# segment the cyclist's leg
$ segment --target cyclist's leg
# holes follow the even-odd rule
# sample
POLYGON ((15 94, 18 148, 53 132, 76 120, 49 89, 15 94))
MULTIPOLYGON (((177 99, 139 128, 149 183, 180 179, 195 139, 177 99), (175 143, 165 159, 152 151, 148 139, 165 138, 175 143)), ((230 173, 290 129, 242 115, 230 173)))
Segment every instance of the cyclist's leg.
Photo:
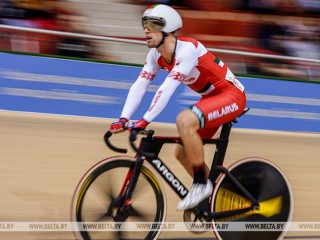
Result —
POLYGON ((186 109, 177 116, 176 122, 179 133, 184 145, 184 148, 178 147, 176 153, 177 158, 183 164, 189 173, 193 171, 190 170, 190 165, 195 166, 201 166, 204 162, 204 152, 202 139, 207 138, 211 138, 221 125, 230 121, 242 114, 246 104, 246 99, 245 94, 235 87, 231 86, 227 91, 217 94, 204 97, 189 109, 186 109))
POLYGON ((185 151, 185 148, 183 146, 179 145, 177 145, 175 151, 175 156, 176 158, 184 168, 191 177, 193 178, 194 173, 193 172, 193 167, 191 161, 190 162, 185 151))
POLYGON ((204 97, 197 103, 193 106, 181 112, 177 117, 176 124, 181 138, 184 145, 185 152, 194 169, 194 181, 188 195, 179 203, 178 208, 181 209, 190 209, 197 205, 200 201, 204 200, 212 189, 212 183, 206 180, 205 174, 204 151, 202 137, 199 133, 199 130, 208 128, 214 129, 227 122, 232 120, 241 114, 245 107, 246 99, 245 94, 235 87, 232 86, 224 92, 217 94, 204 97))
POLYGON ((199 102, 194 105, 195 111, 200 111, 204 119, 203 121, 204 123, 202 129, 212 128, 216 128, 234 119, 242 114, 245 108, 246 104, 246 95, 235 87, 223 92, 215 95, 203 97, 199 102))
MULTIPOLYGON (((177 159, 185 169, 192 178, 194 177, 194 172, 192 162, 189 160, 184 146, 178 144, 175 151, 175 155, 177 159)), ((200 135, 202 139, 211 139, 214 135, 217 132, 218 128, 215 128, 211 129, 207 128, 205 129, 200 129, 198 132, 200 135)), ((209 168, 206 163, 205 166, 205 170, 206 180, 209 174, 209 168)))
POLYGON ((203 165, 204 159, 204 153, 202 141, 201 137, 198 131, 200 128, 199 120, 198 119, 194 112, 189 109, 185 109, 178 115, 176 121, 177 127, 179 134, 184 146, 185 152, 191 162, 193 166, 199 166, 203 165))
POLYGON ((179 114, 176 121, 179 134, 182 141, 184 145, 185 152, 187 156, 187 160, 191 162, 194 174, 194 178, 192 186, 187 195, 178 205, 178 209, 189 209, 194 207, 202 201, 208 197, 209 197, 213 187, 211 182, 206 180, 205 174, 204 153, 203 143, 200 135, 198 132, 200 126, 198 118, 190 109, 186 109, 179 114))

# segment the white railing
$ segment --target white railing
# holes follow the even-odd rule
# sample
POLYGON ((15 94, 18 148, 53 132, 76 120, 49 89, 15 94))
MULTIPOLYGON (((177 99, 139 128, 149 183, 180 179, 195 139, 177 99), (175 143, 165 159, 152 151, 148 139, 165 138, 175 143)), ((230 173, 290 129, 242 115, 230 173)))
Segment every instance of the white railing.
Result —
MULTIPOLYGON (((63 36, 67 36, 83 38, 94 40, 108 41, 125 43, 142 44, 146 44, 146 42, 144 41, 135 40, 113 37, 102 36, 86 34, 73 33, 69 32, 57 31, 48 30, 32 28, 22 27, 7 25, 0 24, 0 29, 9 30, 29 32, 47 34, 63 36)), ((299 61, 320 64, 320 59, 313 59, 297 57, 284 56, 280 55, 268 54, 257 53, 241 51, 213 48, 208 48, 209 51, 227 54, 230 54, 246 56, 251 56, 264 58, 277 59, 293 61, 299 61)))

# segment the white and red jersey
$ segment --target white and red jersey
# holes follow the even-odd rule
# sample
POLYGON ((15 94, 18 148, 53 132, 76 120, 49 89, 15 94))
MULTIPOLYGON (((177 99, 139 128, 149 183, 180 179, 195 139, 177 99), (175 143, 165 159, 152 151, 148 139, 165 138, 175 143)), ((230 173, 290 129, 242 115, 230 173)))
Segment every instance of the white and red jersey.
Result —
POLYGON ((146 121, 151 122, 164 108, 180 83, 184 83, 193 90, 203 96, 215 94, 222 92, 230 87, 230 85, 234 85, 243 92, 244 88, 225 64, 209 51, 199 42, 193 38, 179 37, 176 41, 176 45, 173 57, 172 62, 168 63, 154 47, 149 52, 145 64, 138 78, 132 86, 130 90, 121 116, 130 119, 139 106, 148 87, 160 69, 164 69, 170 73, 168 75, 157 91, 148 110, 143 117, 146 121))

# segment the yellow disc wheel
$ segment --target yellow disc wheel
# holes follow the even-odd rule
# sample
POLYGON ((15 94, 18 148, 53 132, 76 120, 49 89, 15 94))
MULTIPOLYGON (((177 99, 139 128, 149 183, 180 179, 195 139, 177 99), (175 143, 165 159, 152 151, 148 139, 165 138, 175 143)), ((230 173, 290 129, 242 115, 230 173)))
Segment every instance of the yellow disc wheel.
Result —
MULTIPOLYGON (((237 239, 238 240, 266 240, 281 239, 285 233, 286 223, 291 220, 293 209, 293 200, 290 186, 285 176, 277 166, 265 159, 249 158, 240 161, 231 166, 228 170, 247 190, 259 203, 259 208, 240 214, 220 219, 214 220, 215 232, 218 239, 229 240, 237 239)), ((250 200, 246 198, 224 173, 217 182, 211 200, 211 211, 218 212, 246 208, 251 206, 250 200)))

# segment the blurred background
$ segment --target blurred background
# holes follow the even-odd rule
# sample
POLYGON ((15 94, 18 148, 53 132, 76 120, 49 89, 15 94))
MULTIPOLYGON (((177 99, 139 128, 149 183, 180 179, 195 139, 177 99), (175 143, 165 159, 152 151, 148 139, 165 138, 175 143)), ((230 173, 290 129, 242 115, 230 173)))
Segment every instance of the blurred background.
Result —
MULTIPOLYGON (((241 79, 248 90, 248 105, 251 109, 241 120, 233 132, 226 160, 226 166, 248 156, 258 156, 271 160, 287 174, 294 193, 295 208, 293 221, 319 222, 320 210, 319 205, 320 133, 320 85, 308 82, 320 82, 320 0, 91 0, 0 0, 0 146, 1 166, 0 175, 3 182, 0 192, 1 221, 70 221, 70 204, 75 187, 83 174, 97 161, 116 154, 106 148, 102 138, 109 125, 120 114, 129 87, 139 73, 139 68, 79 61, 72 61, 3 53, 10 52, 79 59, 91 61, 114 62, 138 65, 143 65, 148 51, 141 26, 141 15, 147 6, 154 3, 164 3, 175 7, 183 17, 184 26, 177 34, 196 38, 202 42, 215 54, 230 66, 233 72, 239 75, 259 75, 263 78, 242 77, 241 79), (296 79, 306 81, 270 81, 267 77, 296 79), (262 56, 258 54, 271 54, 280 58, 262 56)), ((152 127, 161 135, 177 135, 173 123, 178 109, 184 108, 197 100, 199 95, 190 93, 185 86, 177 91, 172 103, 152 127)), ((53 239, 58 240, 75 239, 71 232, 0 232, 0 239, 53 239)), ((174 160, 174 146, 170 145, 163 152, 166 163, 182 179, 191 182, 178 162, 174 160)), ((182 213, 176 212, 177 196, 168 188, 168 221, 182 221, 182 213)), ((290 232, 287 239, 320 239, 318 230, 312 231, 290 232)), ((155 79, 137 117, 145 112, 160 82, 155 79)), ((162 238, 189 237, 192 233, 170 232, 162 234, 162 238)), ((120 134, 115 139, 115 146, 128 145, 120 134)), ((206 155, 210 162, 214 149, 207 148, 206 155)))
POLYGON ((83 58, 104 61, 109 61, 133 64, 143 64, 148 50, 143 41, 143 32, 141 28, 141 15, 148 5, 156 3, 168 4, 176 8, 183 17, 184 25, 177 35, 191 36, 196 38, 202 42, 218 56, 229 64, 230 68, 237 74, 245 74, 300 79, 320 82, 320 0, 196 0, 50 0, 0 0, 0 50, 83 58), (281 59, 257 56, 248 56, 235 52, 225 54, 226 50, 233 50, 248 53, 268 54, 294 57, 281 59), (135 40, 135 43, 121 42, 103 37, 112 37, 135 40), (39 31, 28 31, 24 28, 31 28, 39 31), (60 31, 53 34, 52 31, 60 31))

